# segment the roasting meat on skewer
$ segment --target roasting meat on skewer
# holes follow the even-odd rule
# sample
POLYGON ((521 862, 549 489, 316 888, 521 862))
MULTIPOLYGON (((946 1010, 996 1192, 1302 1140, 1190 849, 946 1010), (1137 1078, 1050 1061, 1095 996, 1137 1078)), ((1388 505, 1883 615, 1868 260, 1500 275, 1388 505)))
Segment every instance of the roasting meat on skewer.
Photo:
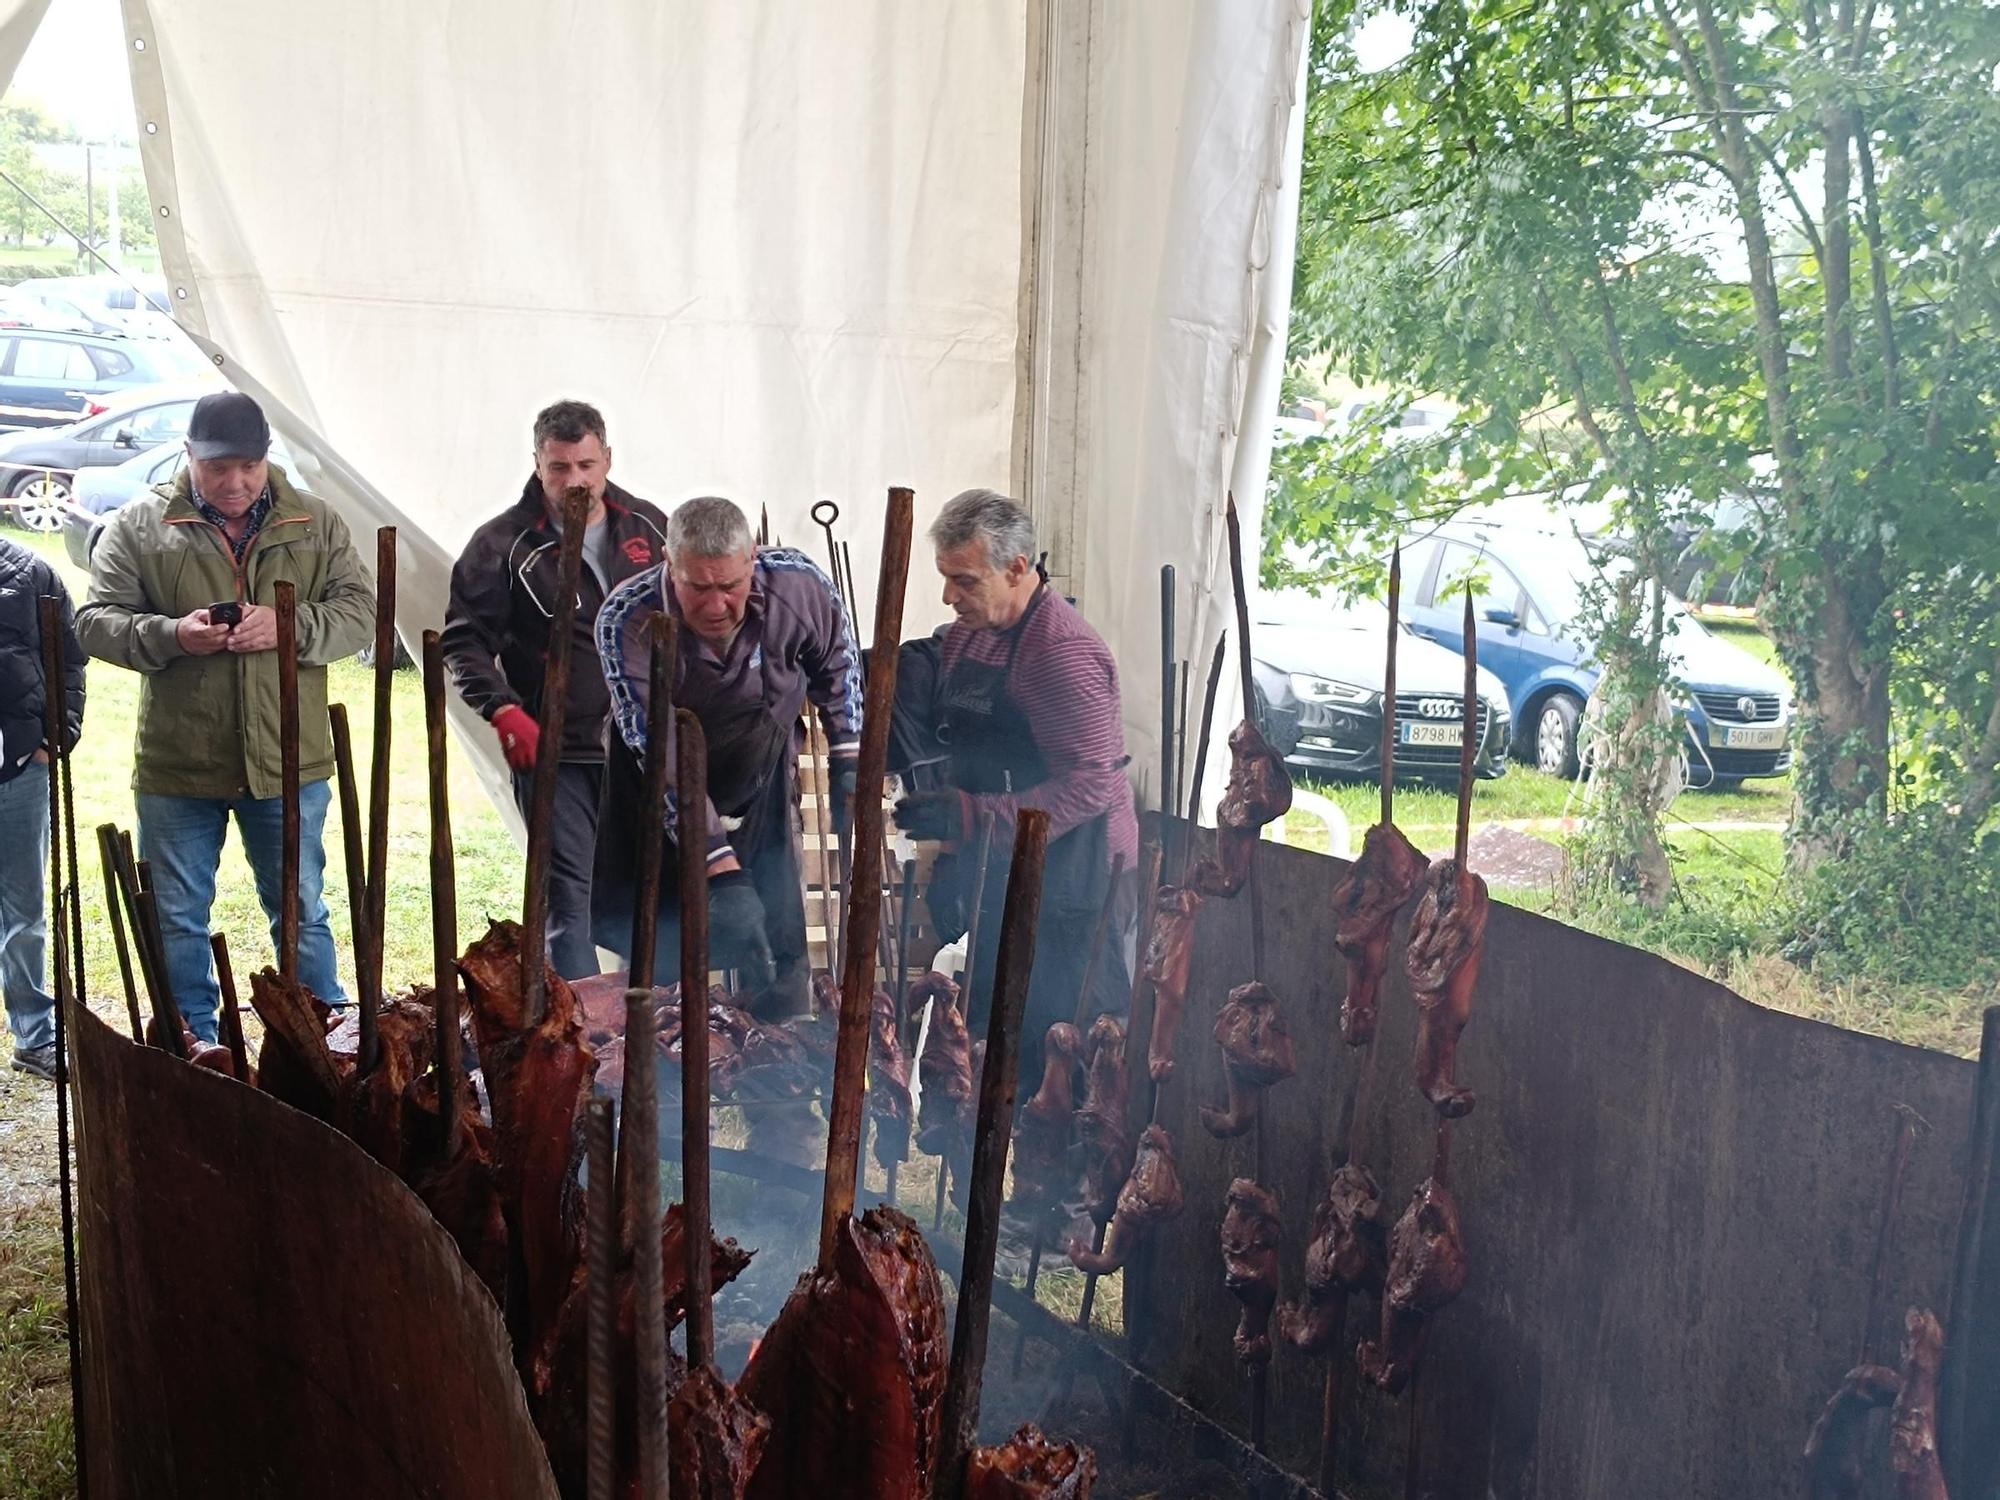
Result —
POLYGON ((1361 1373, 1383 1390, 1395 1395, 1405 1388, 1421 1355, 1430 1319, 1462 1291, 1470 1270, 1460 1233, 1457 1209, 1446 1187, 1434 1178, 1427 1178, 1418 1188, 1390 1236, 1390 1258, 1384 1287, 1379 1340, 1362 1342, 1357 1352, 1361 1373))
POLYGON ((1191 967, 1196 920, 1204 899, 1196 889, 1162 886, 1157 893, 1143 971, 1154 992, 1154 1013, 1148 1052, 1149 1077, 1156 1085, 1168 1081, 1174 1067, 1174 1048, 1184 1008, 1191 967))
POLYGON ((958 986, 944 975, 933 973, 920 981, 911 998, 914 1008, 919 993, 932 1001, 924 1048, 918 1063, 922 1088, 917 1140, 919 1151, 942 1158, 961 1181, 969 1163, 976 1107, 977 1077, 973 1043, 958 1004, 958 986))
POLYGON ((1474 1091, 1455 1082, 1455 1062, 1459 1037, 1468 1021, 1480 965, 1489 906, 1486 882, 1469 870, 1461 877, 1456 860, 1438 860, 1431 865, 1411 928, 1406 954, 1406 971, 1419 1012, 1415 1062, 1418 1086, 1447 1120, 1469 1114, 1477 1100, 1474 1091))
POLYGON ((445 1133, 439 1117, 434 1073, 417 1078, 406 1092, 403 1118, 406 1124, 408 1183, 457 1245, 460 1252, 502 1309, 506 1307, 510 1252, 507 1225, 493 1159, 493 1134, 481 1115, 472 1079, 461 1074, 457 1111, 459 1130, 456 1153, 447 1161, 440 1159, 445 1133))
POLYGON ((1281 1235, 1276 1195, 1248 1178, 1236 1178, 1228 1190, 1220 1238, 1227 1288, 1243 1306, 1233 1345, 1237 1361, 1246 1366, 1268 1364, 1271 1354, 1269 1326, 1279 1287, 1278 1251, 1281 1235))
POLYGON ((1264 738, 1248 718, 1230 733, 1231 771, 1217 814, 1216 858, 1197 866, 1193 883, 1206 895, 1230 898, 1239 893, 1248 879, 1252 853, 1263 826, 1284 816, 1292 806, 1292 787, 1282 757, 1264 738))
POLYGON ((742 1396, 772 1420, 771 1437, 747 1492, 755 1500, 776 1500, 816 1494, 878 1497, 882 1500, 926 1500, 939 1462, 941 1409, 947 1370, 947 1335, 940 1278, 923 1238, 910 1218, 887 1206, 839 1222, 830 1269, 808 1269, 756 1350, 737 1387, 742 1396))
POLYGON ((1361 1046, 1374 1039, 1381 983, 1386 972, 1391 931, 1397 913, 1422 881, 1428 861, 1393 823, 1378 823, 1367 830, 1360 855, 1332 894, 1332 906, 1336 921, 1335 944, 1347 964, 1347 986, 1341 1013, 1341 1034, 1348 1046, 1361 1046))
POLYGON ((1949 1500, 1938 1454, 1936 1430, 1938 1391, 1944 1336, 1937 1318, 1927 1310, 1912 1308, 1906 1312, 1901 1389, 1894 1406, 1891 1422, 1891 1462, 1897 1477, 1897 1500, 1949 1500))
POLYGON ((877 985, 872 1000, 866 1103, 869 1116, 876 1122, 872 1148, 878 1163, 885 1169, 908 1158, 914 1110, 910 1089, 910 1061, 904 1050, 894 997, 885 989, 877 985))
POLYGON ((591 1091, 596 1061, 585 1043, 572 991, 551 969, 546 972, 544 1014, 530 1026, 521 985, 521 932, 515 923, 496 923, 460 959, 493 1120, 494 1157, 500 1188, 525 1279, 516 1347, 529 1352, 522 1367, 533 1370, 544 1362, 562 1307, 582 1278, 582 1196, 577 1183, 583 1150, 583 1110, 591 1091))
POLYGON ((385 1000, 377 1011, 377 1065, 364 1075, 357 1072, 360 1040, 358 1016, 343 1017, 326 1038, 337 1069, 349 1076, 349 1133, 369 1154, 398 1175, 408 1177, 412 1153, 426 1143, 412 1141, 403 1116, 411 1085, 430 1071, 436 1058, 437 1020, 434 996, 426 988, 385 1000))
POLYGON ((975 1447, 968 1456, 964 1500, 1089 1500, 1096 1475, 1096 1460, 1091 1450, 1072 1443, 1055 1444, 1034 1424, 1024 1424, 1010 1439, 998 1445, 975 1447))
POLYGON ((284 978, 269 966, 251 975, 251 1004, 266 1029, 256 1068, 262 1090, 337 1129, 344 1129, 345 1081, 325 1040, 332 1012, 304 986, 284 978))
POLYGON ((742 1500, 771 1433, 771 1421, 734 1390, 711 1366, 692 1368, 668 1404, 669 1492, 678 1500, 742 1500))
POLYGON ((1200 1112, 1203 1126, 1217 1138, 1232 1138, 1246 1133, 1257 1121, 1264 1089, 1296 1074, 1296 1059, 1292 1040, 1275 997, 1263 983, 1252 981, 1232 990, 1215 1023, 1213 1037, 1223 1049, 1230 1101, 1225 1111, 1203 1106, 1200 1112))
POLYGON ((1306 1296, 1303 1303, 1280 1308, 1277 1315, 1280 1332, 1294 1347, 1309 1355, 1335 1354, 1336 1320, 1344 1297, 1352 1293, 1377 1291, 1383 1283, 1386 1253, 1380 1189, 1366 1167, 1350 1162, 1335 1171, 1322 1201, 1315 1207, 1305 1261, 1306 1296))
POLYGON ((1072 1242, 1068 1256, 1078 1269, 1095 1274, 1108 1274, 1122 1268, 1143 1237, 1157 1224, 1180 1214, 1185 1203, 1168 1133, 1157 1124, 1148 1125, 1139 1137, 1133 1169, 1118 1193, 1116 1207, 1103 1252, 1095 1252, 1080 1239, 1072 1242))
POLYGON ((1023 1105, 1014 1130, 1013 1165, 1016 1199, 1030 1214, 1046 1212, 1059 1203, 1070 1186, 1069 1145, 1074 1116, 1073 1076, 1082 1051, 1082 1038, 1074 1024, 1063 1020, 1050 1025, 1044 1039, 1044 1074, 1036 1094, 1023 1105))
POLYGON ((1098 1225, 1108 1225, 1115 1212, 1118 1193, 1131 1169, 1135 1143, 1125 1124, 1130 1080, 1125 1058, 1126 1035, 1122 1021, 1112 1015, 1100 1015, 1093 1021, 1086 1042, 1089 1059, 1085 1101, 1075 1114, 1083 1158, 1086 1208, 1098 1225))
POLYGON ((1869 1413, 1894 1403, 1902 1383, 1897 1371, 1876 1364, 1863 1364, 1849 1370, 1813 1426, 1804 1452, 1808 1500, 1857 1500, 1864 1488, 1863 1459, 1869 1413))

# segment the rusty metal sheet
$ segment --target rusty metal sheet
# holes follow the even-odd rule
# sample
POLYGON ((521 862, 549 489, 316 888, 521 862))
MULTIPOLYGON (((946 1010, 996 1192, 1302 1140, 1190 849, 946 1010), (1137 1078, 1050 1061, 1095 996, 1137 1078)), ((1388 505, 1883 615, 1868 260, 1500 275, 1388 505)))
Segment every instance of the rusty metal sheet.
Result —
MULTIPOLYGON (((1946 1307, 1966 1168, 1975 1068, 1971 1062, 1767 1010, 1659 958, 1496 903, 1476 1006, 1458 1055, 1458 1077, 1479 1091, 1477 1109, 1453 1131, 1452 1184, 1473 1269, 1465 1293, 1436 1319, 1419 1390, 1426 1490, 1507 1500, 1683 1500, 1687 1494, 1795 1494, 1805 1434, 1857 1351, 1896 1101, 1911 1104, 1937 1128, 1918 1142, 1908 1175, 1882 1336, 1893 1351, 1906 1304, 1946 1307)), ((1214 1141, 1198 1122, 1197 1106, 1222 1102, 1226 1081, 1210 1031, 1227 989, 1250 974, 1249 901, 1210 901, 1202 912, 1175 1077, 1162 1095, 1189 1207, 1159 1235, 1125 1304, 1151 1334, 1138 1360, 1157 1379, 1209 1414, 1246 1431, 1244 1398, 1229 1344, 1238 1309, 1223 1287, 1217 1236, 1228 1180, 1251 1170, 1251 1140, 1214 1141)), ((1268 981, 1285 1004, 1300 1071, 1266 1096, 1271 1174, 1283 1204, 1285 1298, 1298 1298, 1311 1209, 1344 1149, 1342 1122, 1359 1064, 1337 1035, 1344 967, 1331 942, 1330 891, 1346 866, 1319 854, 1264 844, 1267 930, 1299 936, 1270 946, 1268 981)), ((1428 1168, 1432 1114, 1412 1084, 1414 1007, 1400 968, 1404 914, 1384 995, 1371 1163, 1394 1215, 1428 1168)), ((1342 1483, 1359 1495, 1398 1485, 1407 1408, 1351 1377, 1344 1382, 1342 1483)), ((1281 1348, 1270 1373, 1270 1451, 1294 1473, 1315 1474, 1325 1364, 1281 1348)), ((1377 1305, 1363 1298, 1350 1310, 1349 1335, 1372 1330, 1377 1305)))
POLYGON ((127 1041, 78 1007, 71 1022, 79 1113, 78 1171, 89 1491, 94 1500, 208 1500, 221 1496, 294 1500, 555 1500, 556 1488, 530 1418, 498 1312, 447 1236, 408 1188, 342 1135, 254 1090, 127 1041))

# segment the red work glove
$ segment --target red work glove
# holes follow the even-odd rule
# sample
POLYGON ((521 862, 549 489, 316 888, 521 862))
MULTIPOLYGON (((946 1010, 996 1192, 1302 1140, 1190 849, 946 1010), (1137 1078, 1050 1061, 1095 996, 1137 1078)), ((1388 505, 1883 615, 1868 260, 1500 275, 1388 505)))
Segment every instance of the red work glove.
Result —
POLYGON ((510 705, 495 713, 490 722, 498 734, 506 761, 512 770, 519 772, 532 772, 537 760, 540 728, 535 719, 518 705, 510 705))

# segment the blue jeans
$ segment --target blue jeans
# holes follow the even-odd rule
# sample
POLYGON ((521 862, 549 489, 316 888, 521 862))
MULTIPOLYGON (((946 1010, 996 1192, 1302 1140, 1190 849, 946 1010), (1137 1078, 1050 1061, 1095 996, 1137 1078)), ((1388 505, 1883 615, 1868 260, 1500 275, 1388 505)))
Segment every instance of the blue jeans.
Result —
POLYGON ((47 944, 46 903, 49 868, 49 767, 30 763, 23 772, 0 785, 0 984, 16 1049, 25 1050, 51 1044, 54 1039, 54 1006, 51 994, 44 988, 47 944))
MULTIPOLYGON (((168 978, 176 1003, 198 1038, 217 1041, 218 987, 213 973, 209 923, 220 857, 230 817, 234 818, 269 924, 274 951, 279 937, 282 863, 282 798, 210 799, 137 793, 139 857, 150 862, 165 950, 168 978)), ((329 782, 321 779, 301 786, 301 819, 299 979, 313 994, 332 1006, 346 1003, 336 971, 333 941, 322 891, 324 863, 322 830, 331 795, 329 782)), ((234 955, 234 971, 245 978, 253 965, 234 955)))

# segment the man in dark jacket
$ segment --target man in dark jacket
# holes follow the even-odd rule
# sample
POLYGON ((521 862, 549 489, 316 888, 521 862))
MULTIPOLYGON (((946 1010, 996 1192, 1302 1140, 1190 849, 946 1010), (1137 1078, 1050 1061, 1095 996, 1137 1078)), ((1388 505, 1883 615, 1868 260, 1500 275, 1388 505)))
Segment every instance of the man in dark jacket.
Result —
POLYGON ((591 882, 598 808, 604 772, 604 735, 609 699, 597 655, 594 622, 607 595, 622 581, 661 563, 666 519, 654 506, 608 483, 611 460, 603 417, 593 406, 564 400, 541 411, 532 428, 535 469, 516 504, 476 530, 454 567, 441 646, 456 686, 467 703, 493 725, 512 773, 516 804, 527 817, 542 723, 547 716, 543 690, 560 548, 562 495, 580 485, 590 494, 557 785, 547 922, 551 964, 567 979, 595 974, 599 967, 590 936, 591 882))
POLYGON ((70 598, 56 570, 35 553, 0 538, 0 852, 0 983, 13 1039, 13 1068, 50 1080, 55 1077, 54 1002, 44 985, 46 953, 46 896, 49 860, 49 761, 46 746, 46 687, 40 612, 43 597, 59 599, 64 628, 65 718, 67 745, 76 743, 84 713, 86 656, 76 634, 70 598))

